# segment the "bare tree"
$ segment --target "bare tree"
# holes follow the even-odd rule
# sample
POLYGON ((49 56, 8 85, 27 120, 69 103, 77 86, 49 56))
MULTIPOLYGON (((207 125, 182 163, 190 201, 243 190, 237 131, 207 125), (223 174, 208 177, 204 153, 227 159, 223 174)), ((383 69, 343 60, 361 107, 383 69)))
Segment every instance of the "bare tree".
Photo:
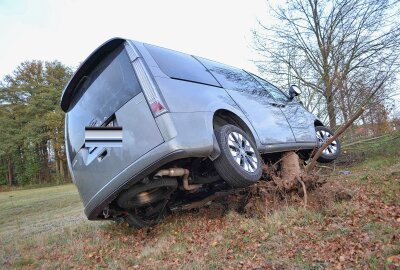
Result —
POLYGON ((256 62, 260 72, 272 75, 276 80, 285 81, 289 84, 300 83, 312 96, 308 96, 308 106, 317 106, 324 100, 325 109, 331 128, 336 128, 339 113, 345 122, 362 101, 362 97, 372 93, 384 96, 384 92, 390 89, 389 82, 394 78, 399 66, 400 25, 397 20, 399 13, 399 1, 395 0, 295 0, 287 2, 285 6, 270 7, 278 23, 273 25, 266 25, 260 22, 259 29, 253 31, 254 47, 264 59, 256 62))

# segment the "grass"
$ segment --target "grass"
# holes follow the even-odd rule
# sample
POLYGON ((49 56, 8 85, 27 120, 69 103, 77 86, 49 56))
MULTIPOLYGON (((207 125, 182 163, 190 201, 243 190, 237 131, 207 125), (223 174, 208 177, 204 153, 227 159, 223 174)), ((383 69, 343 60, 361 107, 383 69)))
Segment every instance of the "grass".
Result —
POLYGON ((0 209, 3 218, 0 221, 0 240, 5 243, 12 241, 16 236, 21 237, 28 237, 32 235, 44 232, 61 230, 69 226, 73 226, 85 220, 81 202, 75 187, 71 184, 67 185, 33 189, 5 192, 0 192, 0 209))
MULTIPOLYGON (((70 185, 4 192, 0 192, 0 268, 50 269, 81 268, 142 269, 230 269, 243 268, 310 269, 343 268, 396 269, 400 262, 400 164, 395 155, 400 148, 399 144, 386 152, 377 150, 362 163, 345 169, 351 171, 350 175, 331 174, 329 181, 351 191, 354 195, 351 201, 335 202, 304 208, 301 203, 295 204, 288 203, 264 218, 247 218, 233 210, 223 214, 222 208, 218 203, 196 211, 173 214, 160 224, 149 230, 136 230, 109 222, 88 222, 84 216, 82 205, 75 187, 70 185)), ((310 193, 310 201, 319 194, 310 193)))

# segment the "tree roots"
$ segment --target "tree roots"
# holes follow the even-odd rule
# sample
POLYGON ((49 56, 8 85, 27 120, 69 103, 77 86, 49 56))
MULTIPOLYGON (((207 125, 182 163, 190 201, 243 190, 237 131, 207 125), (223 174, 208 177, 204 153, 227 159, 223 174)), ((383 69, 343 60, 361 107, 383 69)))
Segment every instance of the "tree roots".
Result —
POLYGON ((304 164, 295 151, 284 153, 281 159, 274 164, 264 164, 263 168, 264 178, 256 184, 249 188, 247 199, 242 203, 245 203, 243 209, 247 216, 262 216, 266 214, 271 207, 271 203, 276 203, 277 201, 284 202, 289 198, 293 199, 295 197, 300 198, 302 197, 304 207, 307 207, 308 201, 307 191, 313 190, 324 183, 319 177, 318 175, 312 172, 305 172, 303 164, 304 164))

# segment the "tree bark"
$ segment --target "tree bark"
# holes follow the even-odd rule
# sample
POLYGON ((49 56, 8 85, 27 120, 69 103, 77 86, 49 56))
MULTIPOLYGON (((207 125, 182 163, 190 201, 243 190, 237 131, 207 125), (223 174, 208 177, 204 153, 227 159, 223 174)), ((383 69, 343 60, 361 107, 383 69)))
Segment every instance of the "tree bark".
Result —
POLYGON ((48 182, 49 182, 50 178, 50 173, 48 163, 49 154, 48 152, 47 141, 43 141, 41 144, 40 148, 41 158, 41 162, 42 166, 41 167, 42 173, 41 177, 42 177, 41 181, 48 182))
POLYGON ((59 157, 59 165, 60 175, 62 178, 64 182, 65 180, 65 170, 64 161, 63 159, 59 157))
POLYGON ((55 157, 55 159, 56 173, 59 177, 60 173, 60 164, 59 166, 60 161, 57 151, 55 157))
POLYGON ((333 130, 337 129, 336 128, 336 116, 334 104, 333 97, 331 90, 327 93, 326 98, 326 103, 329 121, 330 128, 333 130))
POLYGON ((294 188, 298 180, 301 180, 301 170, 299 162, 299 158, 297 154, 294 152, 284 152, 283 155, 281 163, 281 168, 282 166, 280 180, 282 182, 283 186, 286 190, 290 190, 294 188))
POLYGON ((7 173, 7 177, 8 185, 11 186, 14 184, 13 177, 14 179, 13 170, 12 161, 10 156, 8 156, 7 159, 7 166, 8 168, 7 173))

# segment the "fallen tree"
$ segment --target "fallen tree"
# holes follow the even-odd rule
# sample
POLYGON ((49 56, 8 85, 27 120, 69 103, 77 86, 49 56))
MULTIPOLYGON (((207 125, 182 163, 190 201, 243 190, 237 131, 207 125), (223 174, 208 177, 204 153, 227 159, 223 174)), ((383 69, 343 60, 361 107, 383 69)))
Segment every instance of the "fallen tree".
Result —
MULTIPOLYGON (((308 164, 304 166, 305 161, 301 160, 296 151, 292 151, 283 153, 282 158, 273 164, 264 164, 263 171, 272 181, 261 181, 252 187, 247 197, 246 205, 243 208, 247 214, 256 212, 265 213, 268 207, 268 202, 271 193, 274 194, 287 195, 291 196, 295 194, 303 197, 303 205, 307 208, 308 200, 307 191, 313 190, 326 182, 326 179, 320 179, 320 177, 314 170, 318 159, 326 148, 342 134, 345 130, 349 128, 356 119, 366 110, 362 106, 349 120, 336 131, 334 135, 329 138, 319 149, 314 151, 308 164)), ((335 199, 346 199, 351 198, 351 195, 342 190, 338 190, 334 195, 335 199)))

